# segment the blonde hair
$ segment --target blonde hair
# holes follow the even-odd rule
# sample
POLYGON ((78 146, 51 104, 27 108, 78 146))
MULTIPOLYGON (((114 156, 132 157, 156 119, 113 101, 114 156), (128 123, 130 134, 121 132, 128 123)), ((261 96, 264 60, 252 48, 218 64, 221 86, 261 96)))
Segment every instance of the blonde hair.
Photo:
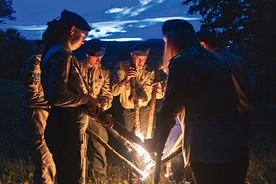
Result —
POLYGON ((164 72, 168 73, 169 69, 170 60, 176 56, 181 54, 190 55, 201 55, 206 56, 211 54, 210 52, 203 48, 200 44, 197 39, 194 31, 187 29, 183 28, 180 28, 170 31, 164 35, 164 41, 165 41, 163 57, 163 67, 164 72))

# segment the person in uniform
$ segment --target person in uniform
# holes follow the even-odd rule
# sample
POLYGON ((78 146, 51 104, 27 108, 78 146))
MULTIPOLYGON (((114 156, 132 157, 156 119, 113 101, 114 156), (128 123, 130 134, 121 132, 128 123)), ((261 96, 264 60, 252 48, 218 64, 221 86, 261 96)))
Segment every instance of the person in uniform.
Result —
MULTIPOLYGON (((130 48, 131 61, 119 62, 118 66, 115 71, 114 81, 111 88, 113 96, 120 96, 119 100, 123 108, 123 116, 126 129, 133 133, 137 136, 143 139, 146 137, 148 125, 148 118, 150 109, 149 104, 151 98, 153 81, 155 74, 154 70, 147 66, 146 63, 150 49, 145 43, 137 43, 130 48), (136 97, 137 102, 134 101, 136 97)), ((139 169, 143 170, 145 166, 142 157, 134 154, 133 157, 133 162, 139 169)), ((140 183, 139 179, 135 176, 131 176, 131 183, 140 183)), ((160 87, 157 92, 157 98, 162 98, 163 93, 160 87)))
POLYGON ((54 184, 55 180, 56 170, 55 165, 52 154, 50 152, 46 143, 44 133, 46 125, 46 121, 48 116, 50 107, 47 102, 44 98, 44 94, 41 82, 41 74, 40 63, 41 61, 43 44, 41 40, 37 40, 34 45, 34 50, 39 54, 35 54, 28 58, 21 68, 21 90, 20 94, 22 110, 21 108, 21 128, 22 136, 27 145, 31 158, 34 164, 34 175, 33 179, 35 184, 54 184))
POLYGON ((193 178, 193 182, 197 184, 218 184, 222 183, 227 184, 244 184, 249 163, 249 151, 247 138, 239 119, 238 110, 238 97, 231 76, 231 71, 225 62, 223 62, 211 52, 203 48, 198 41, 193 27, 188 21, 181 19, 172 19, 164 22, 162 26, 162 32, 165 43, 164 47, 163 66, 169 71, 167 86, 163 103, 160 110, 156 116, 156 125, 152 139, 145 140, 145 145, 148 150, 161 154, 164 148, 166 140, 172 128, 175 124, 175 117, 185 108, 183 142, 184 167, 191 167, 193 178))
POLYGON ((107 126, 113 126, 111 116, 102 111, 98 105, 97 101, 88 94, 88 87, 80 72, 79 65, 77 60, 72 52, 81 46, 84 42, 84 40, 91 28, 84 18, 77 14, 68 10, 64 10, 61 14, 60 18, 47 23, 48 27, 43 34, 43 41, 45 45, 42 55, 41 67, 42 73, 42 83, 45 94, 45 98, 51 106, 45 132, 46 141, 55 161, 57 172, 57 184, 85 184, 86 159, 85 154, 86 149, 85 145, 85 133, 88 123, 89 115, 94 117, 97 121, 107 126))
MULTIPOLYGON (((103 42, 99 39, 94 38, 86 42, 84 45, 86 56, 85 60, 80 60, 79 63, 81 73, 88 85, 89 95, 94 98, 97 102, 99 107, 104 111, 110 108, 112 104, 113 96, 111 92, 110 86, 111 78, 111 74, 110 70, 101 65, 101 61, 105 53, 106 48, 103 42)), ((96 178, 101 182, 108 183, 107 170, 107 164, 106 151, 104 147, 97 141, 91 137, 87 141, 88 148, 92 151, 92 159, 90 159, 89 151, 87 154, 88 159, 92 165, 92 169, 96 178)), ((106 142, 108 142, 108 136, 106 128, 100 124, 90 117, 89 120, 88 129, 92 130, 95 133, 106 142)))

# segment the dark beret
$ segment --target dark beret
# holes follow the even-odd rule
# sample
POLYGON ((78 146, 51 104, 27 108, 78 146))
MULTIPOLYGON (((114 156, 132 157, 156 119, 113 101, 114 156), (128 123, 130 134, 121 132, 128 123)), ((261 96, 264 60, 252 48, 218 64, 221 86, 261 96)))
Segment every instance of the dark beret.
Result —
POLYGON ((106 47, 103 42, 99 39, 94 39, 96 38, 92 39, 86 42, 84 46, 85 52, 87 54, 91 56, 102 56, 104 55, 106 51, 106 47))
POLYGON ((84 18, 77 14, 73 12, 71 12, 67 10, 63 10, 61 14, 61 19, 64 19, 69 21, 75 26, 79 29, 83 31, 91 31, 91 28, 84 18))
POLYGON ((138 43, 134 45, 130 48, 130 52, 137 55, 146 56, 148 55, 150 50, 149 46, 144 43, 138 43))
POLYGON ((168 20, 163 23, 162 27, 162 31, 163 35, 164 35, 173 30, 180 29, 180 28, 185 29, 189 29, 193 32, 195 32, 195 31, 192 25, 187 21, 183 19, 170 19, 172 20, 168 20))

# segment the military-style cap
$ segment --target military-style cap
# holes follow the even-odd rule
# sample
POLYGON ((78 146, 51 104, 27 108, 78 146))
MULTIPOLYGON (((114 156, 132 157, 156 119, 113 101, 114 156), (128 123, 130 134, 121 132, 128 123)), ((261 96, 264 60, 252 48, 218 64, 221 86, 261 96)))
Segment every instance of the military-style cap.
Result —
POLYGON ((63 10, 61 14, 61 19, 65 19, 68 20, 75 26, 79 29, 83 31, 89 31, 87 32, 91 31, 91 28, 84 18, 77 14, 73 12, 67 10, 63 10))
POLYGON ((130 52, 137 55, 146 56, 148 55, 150 50, 149 46, 148 46, 144 43, 138 43, 134 45, 130 48, 130 52))
POLYGON ((172 20, 168 20, 163 23, 162 27, 162 31, 163 35, 164 35, 173 30, 180 29, 180 28, 185 29, 189 29, 193 31, 194 33, 195 31, 192 25, 187 21, 183 19, 170 19, 172 20))
POLYGON ((99 39, 93 38, 95 39, 92 39, 88 41, 84 44, 84 48, 86 53, 87 54, 91 56, 102 56, 104 55, 106 51, 106 47, 103 42, 99 39))

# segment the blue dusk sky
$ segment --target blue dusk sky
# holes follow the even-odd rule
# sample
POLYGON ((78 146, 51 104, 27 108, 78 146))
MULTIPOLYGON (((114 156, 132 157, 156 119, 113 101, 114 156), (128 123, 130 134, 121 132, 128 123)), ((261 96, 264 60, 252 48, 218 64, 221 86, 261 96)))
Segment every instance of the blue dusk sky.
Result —
POLYGON ((106 41, 122 41, 156 39, 162 39, 161 28, 163 22, 168 19, 181 18, 188 20, 194 27, 197 32, 200 27, 199 21, 201 17, 199 15, 187 16, 186 13, 188 6, 181 6, 182 0, 102 0, 98 1, 94 0, 14 0, 12 6, 16 13, 12 15, 16 17, 16 21, 7 21, 7 24, 1 25, 4 29, 11 27, 19 30, 21 34, 29 40, 41 39, 41 37, 46 27, 47 22, 55 18, 59 17, 61 12, 66 9, 77 13, 85 18, 92 28, 86 40, 96 37, 106 41))

